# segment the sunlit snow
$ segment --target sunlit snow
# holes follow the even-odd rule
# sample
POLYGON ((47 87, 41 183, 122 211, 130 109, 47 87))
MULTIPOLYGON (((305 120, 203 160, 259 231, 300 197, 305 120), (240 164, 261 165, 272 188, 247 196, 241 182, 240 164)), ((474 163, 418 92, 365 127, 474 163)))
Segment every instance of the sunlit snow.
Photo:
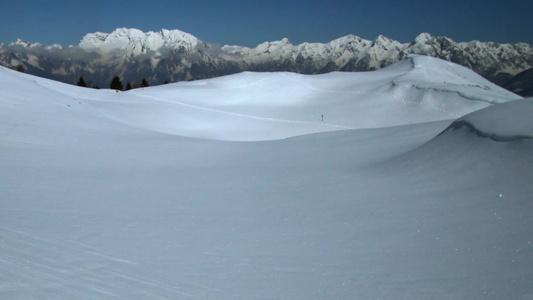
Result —
POLYGON ((302 75, 291 73, 244 73, 213 79, 179 83, 121 92, 76 87, 0 68, 0 299, 533 299, 533 184, 533 101, 509 93, 462 67, 432 58, 412 56, 396 65, 375 72, 302 75))

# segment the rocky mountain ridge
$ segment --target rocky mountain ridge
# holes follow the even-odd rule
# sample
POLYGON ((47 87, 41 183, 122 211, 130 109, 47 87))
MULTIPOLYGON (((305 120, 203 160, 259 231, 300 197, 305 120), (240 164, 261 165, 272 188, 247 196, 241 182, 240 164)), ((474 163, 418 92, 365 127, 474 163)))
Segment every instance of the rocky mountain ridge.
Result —
POLYGON ((108 53, 122 51, 128 56, 137 56, 152 51, 156 52, 163 47, 170 49, 176 50, 183 53, 193 52, 197 48, 207 47, 203 42, 192 35, 178 30, 169 30, 163 29, 158 32, 154 32, 150 31, 145 33, 137 29, 120 28, 109 34, 100 32, 85 35, 78 45, 80 48, 89 51, 97 51, 101 53, 108 53))
POLYGON ((354 35, 348 35, 334 40, 328 43, 303 43, 295 46, 287 39, 263 43, 254 48, 232 45, 226 45, 221 47, 204 42, 190 34, 177 30, 165 30, 145 33, 136 29, 119 28, 111 33, 96 32, 85 35, 77 46, 64 47, 59 45, 45 46, 38 43, 30 43, 19 40, 8 45, 0 44, 0 65, 14 68, 21 63, 29 73, 74 84, 80 76, 101 87, 107 87, 112 77, 117 74, 126 82, 139 82, 143 77, 153 84, 176 81, 209 78, 246 71, 287 71, 308 74, 325 73, 335 71, 366 71, 379 69, 399 61, 411 53, 436 57, 468 67, 493 82, 503 86, 516 75, 533 67, 533 46, 524 43, 508 44, 475 41, 458 43, 447 37, 435 37, 427 33, 422 33, 410 43, 402 43, 380 35, 374 41, 364 39, 354 35))

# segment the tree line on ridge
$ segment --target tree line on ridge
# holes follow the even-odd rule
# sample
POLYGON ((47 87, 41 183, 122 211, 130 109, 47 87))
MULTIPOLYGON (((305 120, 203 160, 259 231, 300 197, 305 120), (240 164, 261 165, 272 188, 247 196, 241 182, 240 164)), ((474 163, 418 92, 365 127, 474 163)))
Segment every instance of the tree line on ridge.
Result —
MULTIPOLYGON (((119 76, 114 76, 110 84, 110 89, 113 89, 119 91, 125 90, 123 84, 119 76)), ((148 82, 144 77, 139 85, 136 83, 132 84, 129 82, 126 84, 125 89, 126 90, 129 90, 137 88, 142 88, 150 86, 148 82)), ((83 76, 80 76, 77 85, 81 87, 90 87, 94 88, 99 89, 99 87, 95 85, 91 86, 90 82, 88 83, 84 80, 83 76)), ((165 84, 169 83, 165 80, 165 84)))

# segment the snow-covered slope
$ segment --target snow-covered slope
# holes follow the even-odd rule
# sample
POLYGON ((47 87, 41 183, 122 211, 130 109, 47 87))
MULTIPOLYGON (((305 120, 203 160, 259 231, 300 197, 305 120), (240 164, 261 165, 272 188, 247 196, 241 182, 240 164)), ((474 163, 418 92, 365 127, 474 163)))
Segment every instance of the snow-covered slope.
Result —
POLYGON ((439 120, 449 120, 492 104, 511 100, 519 97, 489 82, 466 68, 439 60, 415 55, 389 68, 369 73, 333 73, 313 76, 290 73, 244 73, 213 79, 194 82, 185 82, 140 90, 133 90, 117 96, 118 114, 112 116, 117 121, 155 131, 184 136, 229 140, 256 140, 284 138, 309 133, 347 129, 385 127, 439 120), (122 109, 138 110, 140 106, 151 113, 137 113, 123 114, 122 109))
POLYGON ((517 141, 527 139, 533 139, 533 118, 531 118, 533 101, 529 98, 527 99, 514 101, 509 104, 490 107, 481 111, 466 116, 455 121, 451 129, 456 130, 464 127, 468 128, 479 136, 489 138, 496 141, 506 142, 507 141, 517 141))
POLYGON ((303 76, 292 73, 246 73, 214 79, 120 92, 80 88, 0 68, 0 299, 454 299, 529 299, 533 294, 532 184, 531 99, 515 100, 516 96, 499 89, 465 69, 433 59, 414 56, 387 69, 361 74, 335 73, 317 76, 303 76))
POLYGON ((525 97, 529 97, 533 96, 533 67, 516 75, 503 84, 502 86, 507 89, 513 91, 518 94, 525 97))
MULTIPOLYGON (((61 110, 70 109, 73 118, 83 110, 115 123, 162 133, 192 137, 225 140, 265 140, 285 138, 304 134, 349 129, 386 127, 440 120, 450 120, 492 104, 508 101, 519 97, 489 82, 466 68, 436 59, 413 55, 400 63, 379 71, 360 73, 333 73, 313 76, 290 73, 244 73, 213 79, 164 85, 146 89, 137 89, 122 93, 88 89, 83 98, 77 95, 78 88, 53 82, 41 84, 42 79, 29 80, 26 75, 3 70, 14 78, 20 78, 29 85, 25 88, 8 77, 4 83, 8 86, 17 86, 31 95, 46 93, 51 87, 55 88, 54 93, 62 92, 54 101, 62 100, 59 105, 61 110), (105 106, 105 111, 96 109, 105 106)), ((19 106, 34 99, 29 97, 22 100, 13 100, 19 106)), ((30 105, 40 110, 52 108, 40 108, 38 102, 30 105)), ((49 116, 40 116, 43 120, 49 116)))

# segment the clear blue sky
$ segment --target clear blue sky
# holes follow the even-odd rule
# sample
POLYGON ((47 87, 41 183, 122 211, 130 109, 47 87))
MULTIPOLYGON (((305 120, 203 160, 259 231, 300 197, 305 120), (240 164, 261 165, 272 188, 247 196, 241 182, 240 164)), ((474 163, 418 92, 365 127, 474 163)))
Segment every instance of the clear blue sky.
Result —
POLYGON ((254 0, 138 1, 79 1, 5 0, 0 11, 0 43, 10 43, 18 38, 47 45, 56 43, 65 45, 76 44, 85 34, 98 31, 110 32, 119 27, 135 28, 145 31, 158 31, 162 29, 179 29, 194 35, 204 41, 212 43, 254 46, 265 41, 279 40, 286 37, 294 44, 305 42, 327 42, 350 33, 372 41, 380 34, 402 42, 411 42, 420 32, 428 32, 436 36, 447 36, 458 42, 476 40, 504 43, 526 42, 533 45, 533 27, 531 20, 533 1, 527 0, 462 0, 435 1, 427 0, 381 0, 363 1, 349 0, 309 1, 293 0, 254 0))

